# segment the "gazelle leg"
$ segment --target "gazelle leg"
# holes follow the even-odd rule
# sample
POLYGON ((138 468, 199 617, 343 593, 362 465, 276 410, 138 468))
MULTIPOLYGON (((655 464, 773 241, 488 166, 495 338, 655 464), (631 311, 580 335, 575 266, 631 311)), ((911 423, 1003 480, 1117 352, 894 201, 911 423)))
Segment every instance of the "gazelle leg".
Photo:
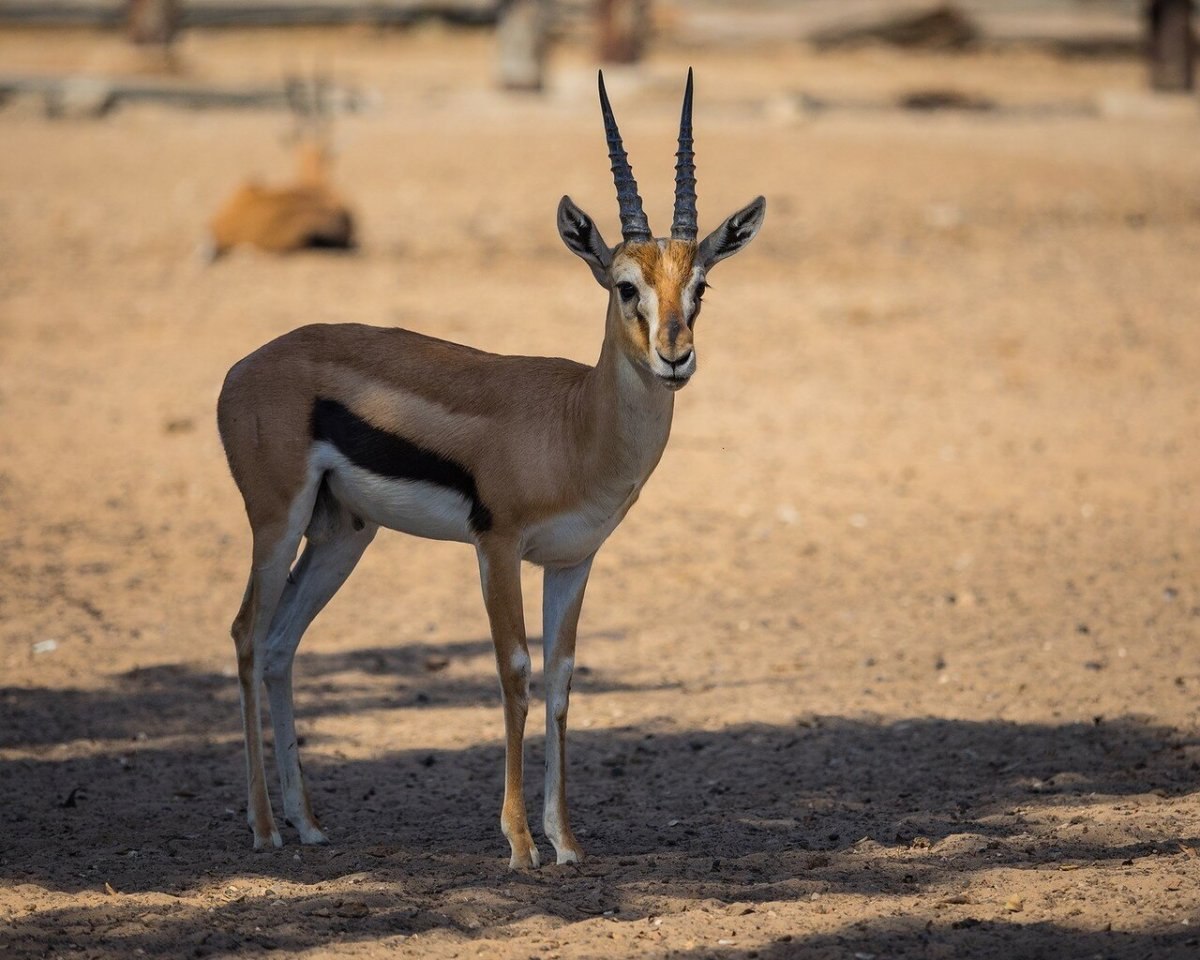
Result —
POLYGON ((254 834, 254 847, 258 849, 268 844, 280 846, 282 841, 274 824, 265 782, 259 693, 253 644, 254 620, 259 607, 257 578, 252 569, 241 607, 231 628, 237 653, 240 699, 242 712, 248 792, 247 807, 247 820, 254 834))
POLYGON ((566 796, 565 769, 565 745, 567 716, 576 642, 577 623, 592 562, 591 557, 578 565, 566 568, 546 568, 544 575, 543 617, 544 680, 546 691, 546 757, 543 828, 555 848, 559 864, 580 862, 583 858, 583 852, 570 828, 566 796))
POLYGON ((282 841, 274 822, 265 778, 260 690, 262 686, 264 666, 263 650, 269 625, 286 583, 291 560, 301 535, 297 533, 294 540, 284 535, 271 552, 271 558, 261 564, 258 559, 260 539, 256 536, 255 558, 243 603, 232 628, 238 659, 238 669, 246 754, 248 795, 247 804, 247 820, 254 834, 254 846, 256 850, 268 845, 281 846, 282 841))
POLYGON ((506 741, 505 764, 505 786, 501 817, 501 828, 511 847, 510 869, 539 867, 540 859, 528 826, 523 789, 523 739, 529 699, 530 660, 525 632, 520 577, 520 556, 515 542, 493 540, 479 544, 478 551, 481 581, 494 644, 503 699, 506 741))
POLYGON ((374 524, 353 531, 347 522, 343 532, 326 542, 309 542, 291 573, 266 641, 264 677, 269 700, 274 736, 274 749, 286 820, 296 828, 303 843, 323 843, 327 840, 313 813, 300 762, 294 717, 292 672, 295 653, 306 629, 349 576, 378 529, 374 524))
POLYGON ((247 820, 254 834, 255 850, 269 845, 281 847, 282 841, 274 822, 266 781, 263 754, 261 695, 265 664, 265 647, 271 624, 288 580, 290 569, 304 531, 311 519, 319 480, 313 478, 293 499, 285 514, 267 522, 256 523, 252 516, 253 550, 251 571, 244 599, 231 631, 236 645, 247 764, 247 820))

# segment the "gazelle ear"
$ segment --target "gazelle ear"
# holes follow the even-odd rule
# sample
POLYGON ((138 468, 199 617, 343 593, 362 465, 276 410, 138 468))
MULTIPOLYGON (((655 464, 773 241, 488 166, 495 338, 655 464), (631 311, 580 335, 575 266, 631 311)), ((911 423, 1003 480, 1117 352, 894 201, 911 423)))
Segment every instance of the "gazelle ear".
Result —
POLYGON ((559 233, 566 247, 586 262, 591 269, 598 283, 607 290, 609 285, 607 277, 607 271, 612 259, 612 251, 608 248, 591 218, 572 202, 568 196, 563 196, 558 207, 557 222, 559 233))
POLYGON ((761 228, 765 215, 766 198, 759 196, 749 204, 732 215, 701 242, 698 255, 706 270, 717 262, 738 252, 751 241, 761 228))

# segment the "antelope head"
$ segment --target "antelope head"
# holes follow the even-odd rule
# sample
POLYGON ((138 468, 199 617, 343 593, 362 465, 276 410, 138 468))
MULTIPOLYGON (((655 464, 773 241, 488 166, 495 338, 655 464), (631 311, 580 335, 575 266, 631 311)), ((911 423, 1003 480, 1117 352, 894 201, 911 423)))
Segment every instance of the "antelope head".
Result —
POLYGON ((565 195, 558 207, 558 230, 566 246, 589 265, 597 281, 609 292, 607 337, 613 337, 627 358, 671 390, 681 389, 696 371, 695 325, 707 284, 707 273, 714 264, 740 251, 758 232, 765 216, 765 200, 761 195, 729 217, 702 241, 697 242, 696 184, 692 132, 692 72, 689 68, 679 131, 674 212, 670 238, 655 238, 651 232, 604 85, 602 72, 599 77, 599 95, 621 220, 622 242, 609 248, 590 216, 565 195))

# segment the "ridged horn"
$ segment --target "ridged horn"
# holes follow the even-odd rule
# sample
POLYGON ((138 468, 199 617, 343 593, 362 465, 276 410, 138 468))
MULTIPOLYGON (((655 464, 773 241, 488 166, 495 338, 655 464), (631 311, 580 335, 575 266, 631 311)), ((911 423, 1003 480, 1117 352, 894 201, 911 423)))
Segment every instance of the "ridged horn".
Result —
POLYGON ((692 129, 693 72, 689 66, 687 81, 682 108, 677 153, 675 202, 671 234, 674 239, 694 241, 697 235, 697 201, 692 129))
POLYGON ((602 71, 598 75, 599 94, 612 171, 617 193, 622 233, 624 241, 649 241, 652 236, 635 181, 605 89, 602 71))

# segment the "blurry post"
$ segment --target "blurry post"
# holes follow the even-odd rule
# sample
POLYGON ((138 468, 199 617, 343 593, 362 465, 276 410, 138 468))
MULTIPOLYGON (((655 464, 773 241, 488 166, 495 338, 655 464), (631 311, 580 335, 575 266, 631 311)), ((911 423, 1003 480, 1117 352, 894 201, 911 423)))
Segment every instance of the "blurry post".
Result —
POLYGON ((1147 0, 1145 8, 1147 32, 1147 53, 1149 60, 1150 82, 1153 89, 1164 91, 1191 91, 1194 87, 1194 71, 1195 43, 1192 26, 1193 0, 1147 0))
POLYGON ((612 63, 632 63, 641 59, 645 48, 649 25, 649 0, 598 0, 598 17, 599 57, 601 61, 612 63))
POLYGON ((124 8, 124 26, 126 37, 139 53, 140 69, 155 72, 163 71, 173 72, 179 68, 175 57, 174 44, 182 25, 183 15, 182 0, 126 0, 124 8))
POLYGON ((543 84, 548 14, 546 0, 503 0, 498 11, 497 37, 498 81, 503 89, 541 91, 543 84))
POLYGON ((125 24, 127 36, 132 43, 140 45, 167 47, 172 43, 180 27, 182 19, 182 8, 180 0, 128 0, 125 9, 125 24))

